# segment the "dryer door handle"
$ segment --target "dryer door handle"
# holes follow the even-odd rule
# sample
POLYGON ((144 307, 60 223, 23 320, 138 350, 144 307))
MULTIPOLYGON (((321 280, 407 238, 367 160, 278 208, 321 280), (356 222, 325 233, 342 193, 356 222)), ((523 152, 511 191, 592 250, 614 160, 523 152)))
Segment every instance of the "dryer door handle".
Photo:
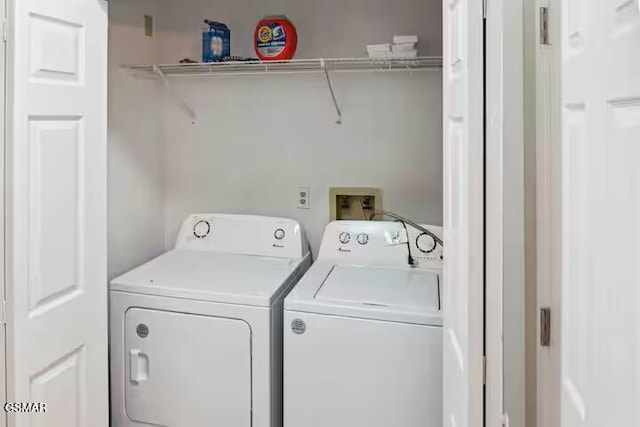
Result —
POLYGON ((149 376, 149 359, 147 355, 138 349, 131 349, 130 352, 130 381, 135 384, 139 384, 142 382, 147 380, 149 376))

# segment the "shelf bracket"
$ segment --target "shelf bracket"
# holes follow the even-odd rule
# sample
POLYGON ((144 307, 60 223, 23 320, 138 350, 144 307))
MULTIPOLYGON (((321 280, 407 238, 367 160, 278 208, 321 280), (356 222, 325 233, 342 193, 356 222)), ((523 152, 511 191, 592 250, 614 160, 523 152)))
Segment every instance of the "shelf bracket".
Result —
POLYGON ((327 66, 325 60, 321 58, 321 64, 322 70, 326 78, 328 86, 333 103, 336 110, 337 117, 336 122, 338 124, 342 124, 342 112, 338 103, 333 87, 327 66))
POLYGON ((170 84, 170 81, 158 66, 154 65, 153 68, 154 73, 161 79, 165 87, 165 89, 170 96, 174 98, 178 105, 187 115, 191 120, 194 125, 197 117, 197 116, 194 110, 179 96, 174 92, 170 84))

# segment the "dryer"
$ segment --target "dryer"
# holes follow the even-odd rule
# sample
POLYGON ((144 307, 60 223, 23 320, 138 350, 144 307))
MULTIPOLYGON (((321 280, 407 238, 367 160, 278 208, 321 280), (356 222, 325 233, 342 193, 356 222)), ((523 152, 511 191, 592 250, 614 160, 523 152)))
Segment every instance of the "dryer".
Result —
MULTIPOLYGON (((408 233, 401 223, 338 221, 326 226, 317 260, 285 300, 284 329, 284 427, 351 427, 356 426, 379 427, 442 427, 442 328, 441 305, 443 251, 432 237, 410 228, 408 233), (408 264, 409 250, 416 263, 413 267, 408 264)), ((443 234, 441 227, 425 226, 439 237, 443 234)))
POLYGON ((111 380, 112 425, 119 427, 157 426, 174 427, 208 427, 217 425, 239 427, 280 427, 282 420, 282 318, 284 297, 309 267, 311 258, 303 231, 298 223, 290 219, 214 214, 191 215, 183 224, 174 249, 113 280, 110 287, 111 380))

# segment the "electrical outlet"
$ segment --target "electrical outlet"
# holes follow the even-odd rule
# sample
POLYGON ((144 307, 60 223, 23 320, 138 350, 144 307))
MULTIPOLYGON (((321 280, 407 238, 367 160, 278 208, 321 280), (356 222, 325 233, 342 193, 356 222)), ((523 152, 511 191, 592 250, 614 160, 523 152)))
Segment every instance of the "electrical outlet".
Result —
POLYGON ((297 192, 297 207, 300 209, 310 209, 310 188, 308 187, 298 187, 297 192))

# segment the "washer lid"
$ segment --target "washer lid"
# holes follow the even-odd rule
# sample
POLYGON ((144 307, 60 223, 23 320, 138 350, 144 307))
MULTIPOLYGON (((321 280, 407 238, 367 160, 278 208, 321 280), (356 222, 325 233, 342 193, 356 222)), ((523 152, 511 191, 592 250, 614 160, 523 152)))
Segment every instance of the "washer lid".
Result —
POLYGON ((440 271, 397 267, 385 267, 346 265, 338 265, 328 262, 318 261, 309 270, 285 300, 285 309, 289 311, 332 315, 337 316, 396 322, 433 326, 442 326, 442 318, 440 308, 440 271))
POLYGON ((439 310, 439 276, 434 272, 403 269, 350 266, 334 266, 326 277, 322 286, 316 295, 316 299, 325 301, 354 303, 373 306, 382 306, 413 310, 419 309, 428 310, 439 310))
POLYGON ((269 257, 185 250, 172 250, 111 281, 111 290, 151 295, 237 304, 261 306, 269 306, 273 300, 294 277, 294 273, 303 261, 298 259, 269 257))

